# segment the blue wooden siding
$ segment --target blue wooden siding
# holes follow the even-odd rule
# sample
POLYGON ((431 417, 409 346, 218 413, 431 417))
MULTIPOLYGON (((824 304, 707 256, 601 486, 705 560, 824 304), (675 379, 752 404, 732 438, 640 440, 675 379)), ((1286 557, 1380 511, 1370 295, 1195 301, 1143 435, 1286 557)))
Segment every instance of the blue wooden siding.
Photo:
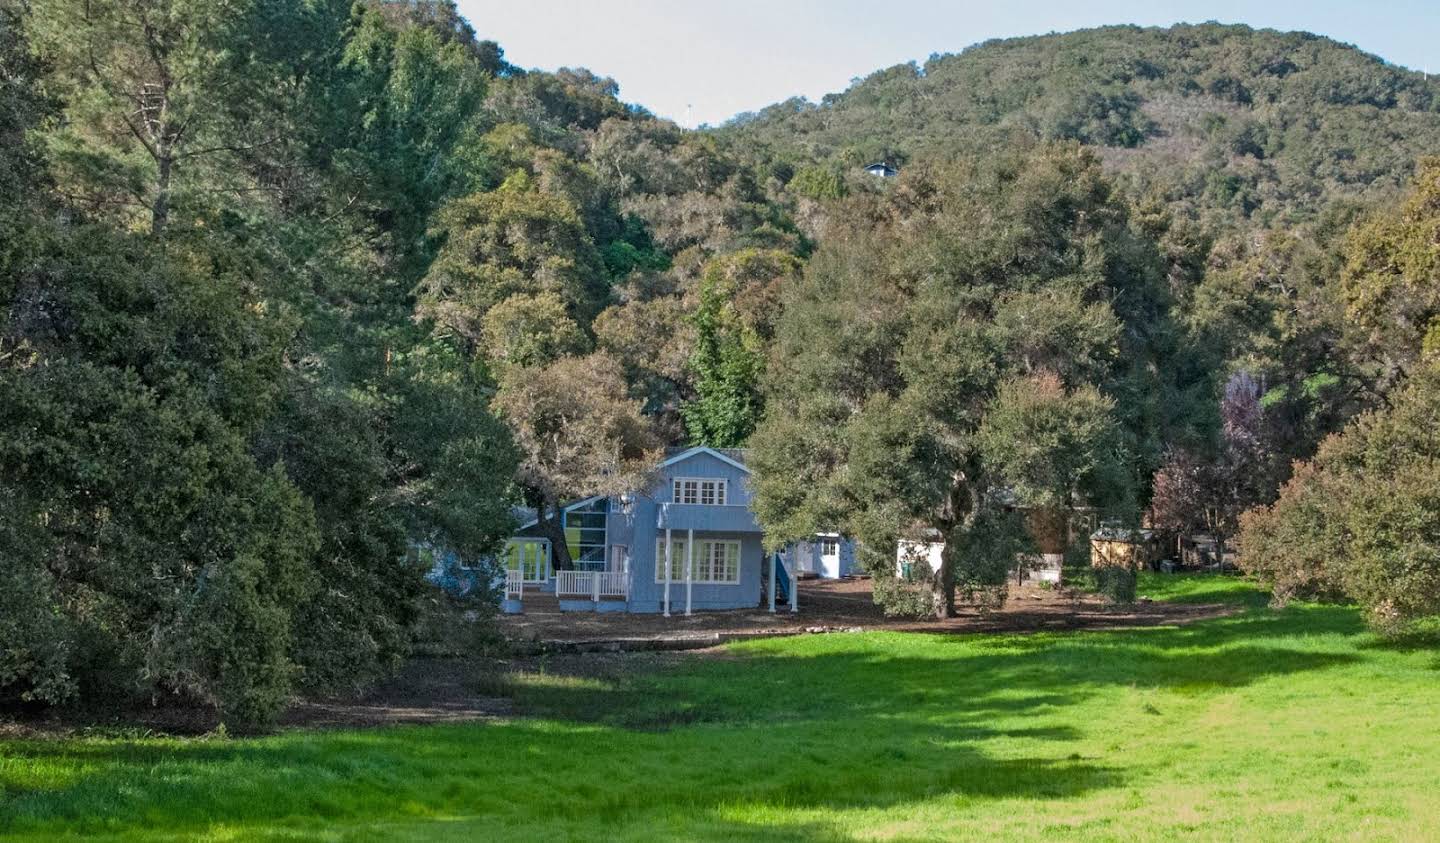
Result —
MULTIPOLYGON (((685 539, 692 528, 697 543, 706 540, 735 540, 740 542, 739 584, 692 584, 692 606, 695 610, 749 608, 759 606, 763 573, 760 529, 748 507, 751 497, 747 472, 708 453, 701 452, 660 470, 655 486, 646 494, 634 496, 628 507, 612 506, 609 527, 610 544, 626 546, 630 559, 631 583, 630 612, 655 612, 662 611, 664 584, 655 582, 657 540, 663 540, 664 532, 658 525, 660 505, 671 504, 669 520, 673 539, 685 539), (726 506, 673 504, 673 483, 674 478, 726 479, 726 506)), ((685 610, 685 581, 672 581, 670 595, 672 613, 685 610)))
MULTIPOLYGON (((606 565, 614 565, 616 546, 624 547, 629 558, 630 598, 624 605, 630 612, 659 612, 663 609, 664 582, 656 583, 656 541, 663 541, 664 529, 660 522, 660 507, 669 504, 667 519, 674 540, 687 540, 692 530, 696 544, 709 540, 739 541, 739 582, 734 584, 692 583, 692 609, 699 610, 754 608, 760 606, 763 581, 768 568, 762 548, 762 531, 749 507, 751 502, 750 475, 745 469, 710 452, 698 451, 670 465, 660 467, 653 488, 623 500, 610 498, 606 520, 606 565), (726 480, 726 505, 682 504, 673 501, 673 482, 676 478, 721 479, 726 480)), ((686 586, 682 577, 670 583, 670 606, 672 614, 684 612, 686 586)), ((538 533, 533 526, 521 533, 538 533)))
POLYGON ((828 578, 845 577, 860 572, 856 557, 856 546, 853 540, 831 535, 818 535, 809 541, 798 543, 793 550, 797 557, 796 561, 802 571, 812 572, 822 577, 828 578), (826 568, 823 560, 822 543, 827 539, 838 542, 838 571, 826 568))

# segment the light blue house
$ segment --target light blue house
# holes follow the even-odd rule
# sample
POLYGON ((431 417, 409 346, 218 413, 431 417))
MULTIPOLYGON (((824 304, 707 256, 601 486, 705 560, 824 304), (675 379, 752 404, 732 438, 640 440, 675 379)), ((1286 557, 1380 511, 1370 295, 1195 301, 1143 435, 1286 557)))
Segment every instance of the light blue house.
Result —
POLYGON ((797 611, 796 576, 809 573, 840 577, 854 567, 854 545, 835 534, 825 534, 777 553, 764 553, 761 529, 751 509, 750 473, 743 450, 698 447, 672 450, 656 470, 652 487, 639 495, 587 498, 564 507, 565 535, 574 570, 553 571, 550 540, 540 535, 532 519, 506 544, 506 611, 522 612, 526 594, 553 593, 564 610, 690 613, 695 611, 785 606, 797 611))

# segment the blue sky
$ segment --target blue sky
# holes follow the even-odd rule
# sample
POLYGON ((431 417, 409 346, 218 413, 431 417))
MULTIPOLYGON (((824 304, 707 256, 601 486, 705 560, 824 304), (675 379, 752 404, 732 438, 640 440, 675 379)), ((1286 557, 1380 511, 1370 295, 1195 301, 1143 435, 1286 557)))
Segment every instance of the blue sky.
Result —
POLYGON ((622 98, 685 124, 718 123, 733 115, 800 94, 816 99, 874 70, 941 52, 954 52, 989 38, 1036 34, 1118 23, 1154 25, 1213 20, 1286 30, 1307 30, 1352 43, 1395 64, 1440 72, 1440 0, 1376 0, 1372 2, 1302 0, 1171 2, 989 0, 985 2, 920 2, 916 0, 608 0, 456 0, 481 37, 499 41, 511 62, 529 68, 585 67, 619 81, 622 98))

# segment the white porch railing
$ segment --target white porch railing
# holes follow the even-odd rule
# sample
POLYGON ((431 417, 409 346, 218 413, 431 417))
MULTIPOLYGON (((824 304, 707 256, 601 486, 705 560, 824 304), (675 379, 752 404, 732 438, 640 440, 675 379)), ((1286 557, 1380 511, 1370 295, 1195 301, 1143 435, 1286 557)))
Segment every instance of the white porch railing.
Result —
POLYGON ((613 597, 628 598, 628 577, 625 572, 565 570, 555 572, 557 596, 581 596, 597 601, 604 597, 613 597))
POLYGON ((506 573, 506 588, 505 595, 507 599, 513 597, 516 599, 523 599, 524 584, 525 580, 523 571, 516 569, 509 569, 506 573))

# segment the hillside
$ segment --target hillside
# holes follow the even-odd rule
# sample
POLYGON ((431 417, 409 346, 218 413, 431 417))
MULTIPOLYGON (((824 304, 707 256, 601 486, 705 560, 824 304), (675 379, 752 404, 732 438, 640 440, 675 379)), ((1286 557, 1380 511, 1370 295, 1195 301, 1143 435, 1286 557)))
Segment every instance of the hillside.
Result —
POLYGON ((1330 200, 1387 196, 1406 182, 1418 156, 1440 150, 1440 84, 1342 43, 1307 33, 1286 33, 1210 23, 1161 29, 1123 26, 986 42, 956 53, 878 71, 816 104, 796 99, 733 119, 717 133, 766 157, 792 163, 820 161, 848 171, 885 157, 899 163, 948 157, 1017 142, 1020 138, 1073 139, 1099 148, 1110 171, 1145 192, 1155 191, 1177 208, 1259 220, 1308 217, 1330 200))
MULTIPOLYGON (((1150 502, 1161 468, 1242 465, 1253 486, 1222 501, 1231 531, 1241 507, 1276 501, 1293 465, 1360 414, 1388 407, 1440 346, 1440 159, 1415 163, 1440 147, 1440 95, 1430 81, 1324 38, 1211 25, 1155 30, 1122 27, 998 42, 877 73, 817 105, 789 102, 712 131, 687 131, 619 98, 617 82, 582 69, 519 70, 447 0, 196 4, 0 0, 0 430, 0 707, 172 701, 214 709, 231 724, 267 723, 296 695, 362 687, 388 675, 413 651, 417 628, 474 615, 480 641, 517 505, 535 512, 558 571, 572 565, 565 502, 642 493, 665 445, 752 448, 755 475, 775 478, 755 510, 769 540, 836 531, 879 549, 923 525, 977 548, 962 596, 1003 584, 1025 533, 1011 506, 1060 508, 1084 500, 1126 517, 1150 502), (880 157, 900 165, 899 178, 879 181, 859 168, 880 157), (425 582, 473 584, 452 602, 425 582)), ((923 598, 954 602, 953 568, 923 598)), ((892 559, 880 553, 871 572, 893 578, 892 559)))

